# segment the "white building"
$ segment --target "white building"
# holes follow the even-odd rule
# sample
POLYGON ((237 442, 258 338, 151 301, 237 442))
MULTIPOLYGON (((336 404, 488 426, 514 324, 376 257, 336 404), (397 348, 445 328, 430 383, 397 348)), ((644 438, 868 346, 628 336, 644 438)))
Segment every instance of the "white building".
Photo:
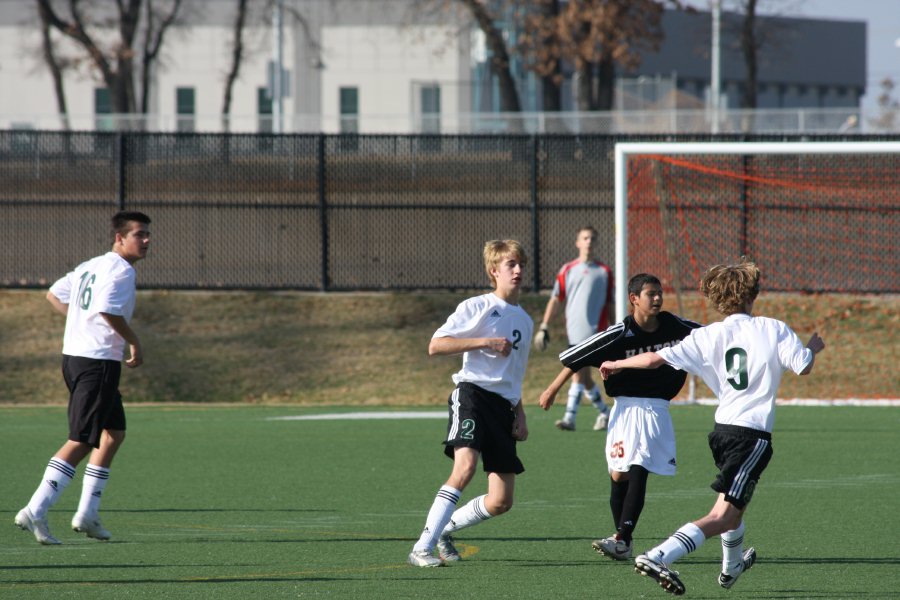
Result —
MULTIPOLYGON (((471 69, 468 30, 460 34, 460 23, 452 11, 430 16, 411 12, 408 0, 284 0, 282 52, 285 96, 282 101, 282 131, 360 132, 360 119, 369 118, 365 132, 439 131, 439 121, 432 115, 468 112, 466 80, 471 69)), ((180 22, 167 33, 159 63, 153 71, 147 122, 149 128, 214 131, 220 129, 226 76, 231 66, 236 2, 232 0, 188 0, 180 22)), ((58 129, 61 125, 52 78, 43 58, 39 16, 34 3, 0 1, 0 128, 58 129)), ((253 11, 244 30, 245 55, 233 91, 230 131, 272 131, 273 103, 267 91, 275 51, 274 18, 260 13, 263 2, 250 3, 253 11)), ((109 97, 95 68, 84 59, 78 66, 65 72, 64 89, 72 129, 104 128, 112 125, 103 115, 110 112, 109 97)), ((56 30, 51 32, 59 57, 83 57, 85 52, 56 30)), ((108 43, 115 38, 107 31, 94 34, 108 43)))
MULTIPOLYGON (((427 133, 489 130, 489 126, 472 126, 473 117, 489 118, 496 109, 496 92, 489 71, 483 37, 462 3, 447 2, 443 8, 425 11, 412 0, 283 0, 281 48, 284 96, 280 104, 269 97, 273 59, 278 55, 278 29, 267 2, 253 0, 244 35, 245 55, 233 91, 228 130, 234 132, 298 132, 427 133)), ((52 37, 59 56, 82 58, 63 77, 70 129, 81 130, 127 126, 127 119, 138 121, 133 126, 153 131, 223 131, 222 113, 226 76, 231 66, 237 0, 185 0, 180 20, 167 34, 159 60, 152 72, 147 115, 112 119, 108 92, 82 49, 53 29, 52 37)), ((773 112, 775 129, 797 130, 792 124, 798 109, 800 122, 811 121, 802 111, 820 111, 826 130, 857 116, 865 82, 865 24, 794 20, 799 25, 787 28, 780 47, 770 47, 760 63, 760 105, 773 112), (813 68, 810 59, 832 48, 827 63, 813 68), (835 53, 831 40, 839 33, 847 42, 835 53)), ((57 129, 66 126, 59 117, 52 79, 44 60, 36 2, 2 1, 0 13, 0 128, 57 129)), ((697 48, 709 34, 709 15, 667 12, 663 24, 667 37, 659 53, 647 55, 641 68, 628 75, 635 81, 656 81, 671 98, 692 96, 700 106, 709 83, 707 63, 697 48)), ((522 99, 523 119, 557 118, 578 123, 569 130, 593 131, 660 130, 686 131, 692 122, 707 123, 702 107, 689 116, 683 101, 637 103, 672 115, 640 115, 636 109, 624 121, 619 114, 541 114, 539 82, 517 63, 512 66, 522 99)), ((723 48, 723 89, 732 108, 744 71, 734 49, 723 48)), ((574 111, 570 76, 563 89, 564 108, 574 111)), ((629 86, 619 85, 618 107, 627 107, 623 98, 637 98, 629 86)), ((92 33, 109 43, 115 38, 110 30, 92 33)), ((113 3, 98 3, 112 10, 113 3)))

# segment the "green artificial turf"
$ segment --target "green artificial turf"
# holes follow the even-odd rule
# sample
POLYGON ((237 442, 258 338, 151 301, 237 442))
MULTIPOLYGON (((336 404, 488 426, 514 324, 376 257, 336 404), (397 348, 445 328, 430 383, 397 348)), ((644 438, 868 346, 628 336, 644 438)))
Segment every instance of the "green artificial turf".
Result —
MULTIPOLYGON (((436 492, 452 466, 440 451, 447 422, 441 418, 324 420, 276 420, 272 417, 352 412, 360 408, 138 406, 128 408, 128 438, 114 464, 102 507, 103 521, 113 534, 112 542, 91 541, 71 531, 68 524, 80 493, 82 469, 49 516, 52 531, 64 545, 44 548, 12 524, 15 513, 29 500, 47 462, 67 435, 64 407, 12 407, 0 409, 0 448, 4 457, 0 538, 0 598, 159 598, 329 597, 338 598, 667 598, 651 579, 636 575, 627 563, 617 563, 593 553, 589 541, 612 533, 602 433, 592 432, 593 408, 583 406, 574 434, 553 429, 562 408, 546 413, 529 406, 530 439, 518 447, 527 470, 518 480, 513 511, 455 536, 465 561, 448 568, 417 569, 404 564, 436 492)), ((760 560, 729 592, 718 587, 721 547, 715 538, 675 565, 691 598, 898 598, 900 463, 897 447, 900 410, 891 408, 825 407, 778 407, 774 437, 774 455, 746 515, 746 544, 756 546, 760 560)), ((636 532, 636 550, 644 551, 711 507, 715 496, 708 486, 716 473, 706 445, 714 408, 676 405, 672 410, 678 438, 678 475, 673 478, 650 476, 646 505, 636 532)), ((486 490, 485 479, 478 476, 464 493, 462 503, 486 490)), ((441 412, 441 407, 418 408, 414 411, 441 412)))

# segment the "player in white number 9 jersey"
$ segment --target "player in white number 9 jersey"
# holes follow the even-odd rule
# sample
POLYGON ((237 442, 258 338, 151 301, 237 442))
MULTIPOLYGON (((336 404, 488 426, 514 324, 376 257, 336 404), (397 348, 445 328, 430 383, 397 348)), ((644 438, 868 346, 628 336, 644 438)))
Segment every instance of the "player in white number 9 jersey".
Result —
POLYGON ((762 473, 772 456, 772 435, 776 394, 784 371, 790 370, 800 375, 811 373, 816 353, 824 349, 824 341, 814 332, 806 346, 786 324, 776 319, 750 316, 759 290, 760 271, 754 263, 744 259, 737 265, 717 265, 708 270, 701 281, 700 290, 726 319, 695 330, 678 345, 622 360, 604 362, 601 366, 601 376, 605 379, 625 368, 656 368, 664 364, 699 375, 719 399, 713 432, 709 434, 709 444, 719 473, 711 486, 719 495, 708 515, 683 526, 664 542, 635 559, 636 572, 653 577, 666 591, 679 595, 686 590, 676 571, 669 570, 668 565, 695 550, 709 537, 721 535, 723 560, 718 582, 724 588, 732 587, 740 575, 754 565, 756 553, 753 548, 743 552, 744 523, 743 515, 762 473))

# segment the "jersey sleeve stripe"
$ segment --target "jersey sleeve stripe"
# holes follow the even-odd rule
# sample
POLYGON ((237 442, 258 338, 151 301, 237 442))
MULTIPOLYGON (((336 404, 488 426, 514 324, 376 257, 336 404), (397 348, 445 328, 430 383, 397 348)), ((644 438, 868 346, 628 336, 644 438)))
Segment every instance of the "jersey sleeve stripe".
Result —
POLYGON ((624 335, 625 327, 624 323, 620 322, 610 327, 604 331, 596 334, 588 338, 579 344, 562 352, 559 356, 561 362, 567 366, 581 361, 595 353, 601 351, 624 335))

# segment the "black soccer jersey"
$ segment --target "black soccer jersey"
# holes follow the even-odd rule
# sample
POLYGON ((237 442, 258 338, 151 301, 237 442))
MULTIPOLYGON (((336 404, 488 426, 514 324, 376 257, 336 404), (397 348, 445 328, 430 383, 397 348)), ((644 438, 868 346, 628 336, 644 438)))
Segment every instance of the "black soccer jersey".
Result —
MULTIPOLYGON (((700 324, 663 311, 658 316, 659 326, 655 332, 646 332, 638 326, 631 315, 618 323, 576 345, 560 354, 560 359, 564 366, 576 371, 587 366, 598 368, 604 361, 624 359, 634 355, 676 345, 694 329, 699 328, 700 324)), ((670 400, 678 394, 686 379, 687 372, 663 365, 651 374, 645 370, 627 369, 609 377, 604 383, 606 394, 611 397, 623 396, 666 399, 670 400)))

